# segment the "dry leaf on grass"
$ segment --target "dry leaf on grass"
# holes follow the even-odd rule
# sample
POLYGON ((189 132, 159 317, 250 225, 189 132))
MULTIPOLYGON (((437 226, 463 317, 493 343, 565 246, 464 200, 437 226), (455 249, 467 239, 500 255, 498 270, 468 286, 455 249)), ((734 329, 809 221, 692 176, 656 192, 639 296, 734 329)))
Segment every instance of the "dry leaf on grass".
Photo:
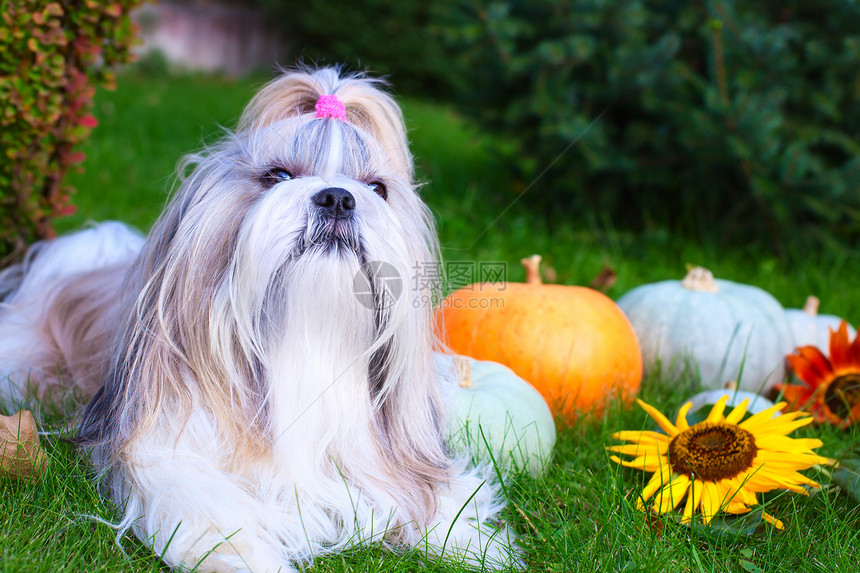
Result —
POLYGON ((0 477, 9 477, 34 481, 41 475, 47 464, 47 457, 40 445, 35 421, 32 414, 29 410, 22 410, 11 416, 0 416, 0 477))
POLYGON ((588 286, 593 289, 603 292, 607 291, 614 285, 618 278, 615 270, 606 262, 604 266, 595 278, 590 282, 588 286))

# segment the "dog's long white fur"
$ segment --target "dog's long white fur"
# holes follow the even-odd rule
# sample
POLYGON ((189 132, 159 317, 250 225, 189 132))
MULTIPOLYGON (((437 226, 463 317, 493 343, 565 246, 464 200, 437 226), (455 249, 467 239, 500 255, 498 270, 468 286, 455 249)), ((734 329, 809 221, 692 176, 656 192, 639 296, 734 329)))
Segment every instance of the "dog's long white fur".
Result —
POLYGON ((60 396, 89 402, 81 416, 79 438, 103 477, 104 490, 121 511, 120 530, 131 529, 174 567, 200 567, 200 571, 291 571, 320 554, 366 543, 418 548, 430 554, 491 567, 517 566, 520 557, 508 531, 494 523, 503 504, 491 472, 452 458, 445 446, 446 401, 433 365, 432 285, 411 281, 418 267, 437 263, 432 217, 417 193, 401 111, 375 80, 325 69, 288 71, 263 88, 247 108, 235 133, 185 164, 189 173, 146 240, 123 225, 110 222, 36 247, 24 263, 0 273, 0 370, 8 381, 1 393, 7 399, 60 396), (312 199, 321 189, 343 189, 355 199, 354 214, 348 222, 328 220, 312 199), (314 117, 314 103, 323 94, 336 94, 346 105, 347 121, 314 117), (392 265, 405 287, 399 296, 369 270, 374 260, 392 265), (362 304, 353 289, 356 275, 373 283, 373 305, 362 304), (371 182, 385 183, 387 199, 374 192, 371 182))

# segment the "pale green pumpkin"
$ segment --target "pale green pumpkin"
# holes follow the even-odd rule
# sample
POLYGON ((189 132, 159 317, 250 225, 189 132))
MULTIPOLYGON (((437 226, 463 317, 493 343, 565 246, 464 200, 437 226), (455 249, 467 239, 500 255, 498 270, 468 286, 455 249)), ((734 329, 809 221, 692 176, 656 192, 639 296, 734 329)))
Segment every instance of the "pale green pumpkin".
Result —
POLYGON ((544 399, 538 391, 508 368, 495 362, 479 361, 468 357, 442 354, 436 354, 436 362, 439 375, 453 395, 449 397, 453 407, 448 419, 448 444, 457 453, 470 455, 473 459, 495 464, 504 472, 525 470, 536 477, 544 470, 550 458, 556 439, 555 421, 544 399))
MULTIPOLYGON (((820 301, 814 296, 810 295, 802 309, 786 309, 785 313, 791 329, 795 347, 811 345, 818 347, 824 354, 829 354, 829 343, 831 330, 836 331, 842 321, 840 317, 818 313, 820 301)), ((848 330, 849 338, 853 339, 856 335, 856 330, 849 325, 848 330)))
POLYGON ((772 295, 757 287, 714 278, 708 270, 696 267, 682 281, 667 280, 634 288, 619 299, 618 304, 628 317, 640 342, 646 374, 659 363, 665 374, 674 375, 688 365, 697 370, 704 388, 720 388, 728 381, 737 381, 741 389, 763 393, 785 377, 784 358, 795 348, 784 309, 772 295))

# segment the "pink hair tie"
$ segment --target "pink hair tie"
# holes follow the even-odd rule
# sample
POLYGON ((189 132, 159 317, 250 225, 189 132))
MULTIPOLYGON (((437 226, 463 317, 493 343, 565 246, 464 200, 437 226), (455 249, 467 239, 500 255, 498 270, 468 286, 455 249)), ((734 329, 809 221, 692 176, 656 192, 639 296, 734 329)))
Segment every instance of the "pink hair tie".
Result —
POLYGON ((316 118, 325 118, 329 117, 345 121, 347 120, 346 111, 344 104, 336 95, 322 95, 315 104, 316 118))

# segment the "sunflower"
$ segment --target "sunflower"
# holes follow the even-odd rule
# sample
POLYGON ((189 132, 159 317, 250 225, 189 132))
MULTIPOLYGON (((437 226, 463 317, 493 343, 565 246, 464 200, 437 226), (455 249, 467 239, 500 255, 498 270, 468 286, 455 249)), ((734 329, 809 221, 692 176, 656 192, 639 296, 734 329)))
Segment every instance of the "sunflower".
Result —
MULTIPOLYGON (((774 417, 786 404, 780 403, 741 422, 746 412, 748 400, 744 401, 724 417, 725 404, 728 397, 724 396, 713 407, 706 420, 690 426, 687 422, 686 415, 692 404, 688 403, 681 408, 674 425, 655 408, 639 400, 639 404, 657 423, 665 434, 654 431, 624 431, 613 434, 612 438, 632 443, 607 447, 609 451, 634 457, 627 461, 613 455, 609 458, 618 464, 654 473, 637 499, 637 507, 644 510, 646 501, 653 497, 652 511, 663 514, 673 510, 686 498, 681 521, 685 523, 692 521, 694 512, 700 510, 703 521, 707 525, 719 511, 735 514, 748 513, 758 502, 755 494, 781 488, 806 495, 806 487, 819 488, 819 484, 797 472, 817 464, 833 463, 828 459, 817 455, 812 449, 823 445, 819 439, 791 439, 788 433, 811 422, 813 418, 798 411, 774 417)), ((763 511, 763 518, 782 530, 783 523, 763 511)))
POLYGON ((806 385, 778 385, 791 410, 801 409, 810 411, 817 421, 825 421, 843 427, 860 420, 860 335, 856 336, 853 342, 849 338, 847 322, 842 321, 838 329, 831 332, 829 345, 830 357, 825 356, 816 346, 803 346, 796 349, 794 354, 787 356, 787 360, 791 368, 806 385))

